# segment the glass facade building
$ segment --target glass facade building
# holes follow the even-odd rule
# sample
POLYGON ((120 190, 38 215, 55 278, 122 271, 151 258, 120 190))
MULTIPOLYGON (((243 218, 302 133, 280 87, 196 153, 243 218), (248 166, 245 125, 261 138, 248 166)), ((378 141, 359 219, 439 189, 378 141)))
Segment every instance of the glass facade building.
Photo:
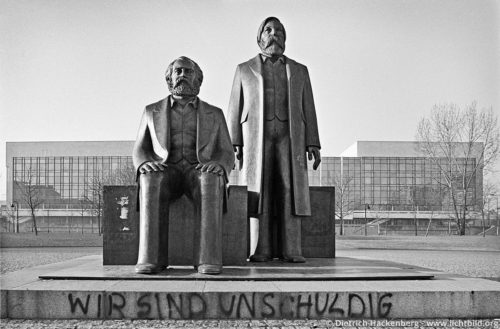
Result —
MULTIPOLYGON (((368 204, 371 210, 390 211, 413 211, 417 209, 421 211, 450 211, 452 204, 448 190, 444 186, 445 179, 435 163, 421 157, 330 157, 324 158, 318 171, 309 171, 309 180, 311 186, 337 186, 336 197, 340 198, 339 193, 344 193, 345 202, 349 203, 351 210, 362 210, 368 204), (343 184, 343 192, 339 187, 343 184)), ((467 205, 472 209, 479 206, 482 198, 482 177, 473 177, 471 186, 467 191, 467 205)), ((475 160, 467 164, 467 170, 471 173, 475 165, 475 160)), ((460 184, 459 176, 457 172, 455 184, 460 184)), ((444 164, 447 159, 438 159, 444 164)))
POLYGON ((39 207, 53 209, 78 209, 82 207, 82 203, 89 203, 98 198, 99 188, 103 185, 125 185, 134 184, 134 171, 131 156, 49 156, 44 157, 12 157, 13 199, 19 203, 20 208, 28 208, 27 200, 29 192, 40 201, 39 207))
POLYGON ((30 203, 35 210, 36 218, 36 223, 38 230, 49 232, 56 231, 96 233, 101 231, 102 223, 102 193, 104 185, 129 185, 134 183, 135 173, 133 169, 131 156, 133 145, 133 141, 77 141, 73 142, 7 142, 6 146, 7 186, 7 204, 9 221, 19 222, 20 232, 34 230, 34 223, 31 217, 30 203))
MULTIPOLYGON (((311 186, 338 186, 344 183, 347 200, 352 203, 354 209, 362 209, 366 203, 373 209, 382 210, 412 210, 418 206, 420 210, 437 211, 450 209, 450 196, 441 183, 444 179, 436 166, 424 158, 376 157, 324 157, 318 171, 309 170, 309 182, 311 186)), ((13 199, 18 201, 21 208, 28 208, 22 193, 31 185, 35 188, 42 202, 41 208, 80 208, 82 200, 93 200, 96 184, 119 185, 134 184, 134 171, 131 156, 82 156, 67 157, 14 157, 12 161, 14 188, 13 199)), ((481 199, 481 190, 475 180, 467 193, 468 205, 473 206, 481 199)), ((473 161, 469 166, 470 172, 475 165, 473 161)), ((233 172, 231 181, 235 181, 236 172, 233 172)))
MULTIPOLYGON (((29 216, 25 193, 29 188, 34 189, 41 202, 38 206, 42 217, 57 217, 66 222, 83 217, 83 208, 93 209, 101 207, 100 200, 103 185, 135 185, 135 174, 132 163, 133 141, 114 142, 23 142, 7 143, 7 206, 17 203, 21 211, 20 216, 29 216)), ((413 142, 358 142, 339 157, 323 157, 319 168, 315 171, 309 168, 309 185, 314 186, 336 186, 336 200, 342 199, 351 213, 368 208, 372 211, 401 212, 414 212, 451 211, 451 202, 449 191, 442 184, 444 180, 435 161, 431 161, 415 154, 413 142)), ((458 198, 467 197, 467 206, 469 210, 478 210, 482 199, 482 172, 478 172, 468 190, 459 192, 458 198)), ((232 172, 229 183, 236 182, 237 171, 232 172)), ((471 172, 476 163, 472 160, 467 170, 471 172)), ((88 211, 85 216, 95 218, 95 212, 88 211)), ((336 202, 337 209, 340 203, 336 202)))

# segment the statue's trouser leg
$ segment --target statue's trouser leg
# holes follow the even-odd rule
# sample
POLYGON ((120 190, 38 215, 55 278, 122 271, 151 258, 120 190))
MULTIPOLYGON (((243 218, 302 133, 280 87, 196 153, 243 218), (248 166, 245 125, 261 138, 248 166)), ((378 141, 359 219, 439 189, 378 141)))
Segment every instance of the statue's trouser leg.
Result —
POLYGON ((301 217, 293 215, 292 196, 292 182, 290 150, 290 139, 289 135, 288 122, 274 120, 276 129, 275 160, 274 173, 273 171, 274 181, 274 193, 277 213, 276 216, 279 221, 279 226, 281 237, 281 250, 282 256, 286 259, 302 255, 301 240, 301 217))
POLYGON ((159 267, 168 265, 168 231, 169 201, 174 187, 178 185, 179 175, 178 171, 171 168, 166 168, 164 172, 153 172, 140 175, 140 218, 138 264, 148 264, 155 265, 159 267))
POLYGON ((259 238, 254 255, 259 256, 265 256, 269 257, 278 254, 272 251, 272 236, 271 223, 274 214, 273 210, 276 209, 276 218, 279 222, 281 249, 277 251, 285 258, 292 256, 301 256, 301 218, 292 214, 292 199, 290 155, 290 142, 288 122, 275 119, 265 122, 265 134, 263 163, 262 200, 262 214, 259 215, 259 238))
POLYGON ((195 218, 197 229, 195 230, 194 243, 194 265, 199 265, 206 264, 222 266, 222 219, 224 186, 224 177, 211 173, 203 172, 193 169, 187 175, 186 184, 188 184, 185 189, 195 204, 196 218, 195 218))
POLYGON ((259 222, 258 231, 258 239, 254 254, 252 255, 251 260, 256 261, 262 261, 269 260, 273 257, 272 228, 271 223, 273 215, 273 199, 274 195, 273 191, 274 181, 273 173, 275 158, 275 144, 273 138, 273 130, 274 124, 270 121, 266 121, 265 126, 263 152, 262 182, 261 191, 262 212, 257 217, 259 222))

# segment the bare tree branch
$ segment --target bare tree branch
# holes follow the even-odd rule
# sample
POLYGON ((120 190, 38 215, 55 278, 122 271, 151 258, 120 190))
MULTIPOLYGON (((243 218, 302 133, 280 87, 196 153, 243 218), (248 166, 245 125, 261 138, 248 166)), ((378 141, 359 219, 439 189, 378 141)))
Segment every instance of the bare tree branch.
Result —
POLYGON ((448 104, 434 105, 430 117, 421 119, 418 125, 416 135, 420 152, 428 161, 436 166, 440 173, 440 184, 445 187, 449 195, 457 226, 460 235, 465 235, 466 219, 469 208, 480 208, 480 201, 475 199, 473 204, 469 199, 469 193, 475 189, 481 189, 480 182, 483 174, 488 172, 497 159, 499 151, 500 135, 497 117, 492 109, 478 109, 475 101, 462 109, 454 104, 448 104))
POLYGON ((38 230, 36 220, 36 211, 45 200, 44 199, 41 192, 41 186, 35 184, 37 179, 36 172, 30 166, 25 174, 24 181, 15 181, 17 189, 20 193, 22 203, 26 205, 30 209, 34 231, 36 236, 38 234, 38 230))
POLYGON ((335 172, 333 179, 333 184, 335 187, 336 196, 335 199, 335 214, 337 218, 341 220, 341 226, 340 235, 344 235, 344 218, 351 213, 354 209, 354 200, 351 194, 353 177, 335 172))

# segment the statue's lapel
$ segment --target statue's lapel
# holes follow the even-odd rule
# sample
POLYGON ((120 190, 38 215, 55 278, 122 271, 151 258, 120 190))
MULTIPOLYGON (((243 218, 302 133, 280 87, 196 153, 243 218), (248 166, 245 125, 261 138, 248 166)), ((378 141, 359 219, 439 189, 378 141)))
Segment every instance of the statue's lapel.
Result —
POLYGON ((214 119, 214 115, 212 111, 206 103, 200 100, 199 99, 199 103, 197 111, 197 150, 199 151, 203 149, 207 145, 211 139, 211 134, 216 131, 214 119))
POLYGON ((284 56, 286 60, 286 70, 289 88, 291 91, 294 80, 294 77, 297 71, 297 67, 294 61, 284 56))
POLYGON ((170 105, 169 96, 161 101, 153 112, 153 125, 155 132, 156 138, 159 144, 163 149, 168 150, 169 146, 168 144, 169 140, 169 132, 170 110, 170 105))
MULTIPOLYGON (((250 68, 253 73, 262 84, 263 89, 263 71, 261 55, 259 54, 250 61, 250 68)), ((290 89, 293 84, 296 73, 298 72, 296 63, 292 60, 285 56, 284 55, 286 63, 286 68, 288 83, 290 89)))
POLYGON ((296 62, 288 58, 286 58, 286 70, 288 83, 289 103, 292 103, 297 95, 299 95, 300 91, 295 89, 299 88, 300 84, 301 83, 295 83, 299 81, 300 81, 300 76, 298 67, 296 62), (299 80, 296 79, 298 78, 299 80))
POLYGON ((262 76, 263 74, 262 69, 263 71, 262 65, 262 61, 260 57, 261 55, 259 54, 250 61, 250 68, 256 77, 260 80, 264 79, 263 78, 262 76))

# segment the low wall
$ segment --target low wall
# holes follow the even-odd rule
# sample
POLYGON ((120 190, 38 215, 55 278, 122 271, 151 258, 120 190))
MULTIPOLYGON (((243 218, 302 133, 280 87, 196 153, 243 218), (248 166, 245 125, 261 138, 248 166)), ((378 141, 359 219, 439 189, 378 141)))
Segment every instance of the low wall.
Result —
MULTIPOLYGON (((104 236, 103 265, 135 265, 137 261, 139 237, 139 215, 137 211, 136 186, 104 186, 104 236)), ((248 252, 247 239, 246 199, 247 192, 246 187, 234 186, 229 190, 228 210, 223 217, 223 264, 228 265, 240 265, 245 264, 248 252)), ((194 208, 188 198, 184 196, 170 204, 170 213, 168 227, 168 257, 170 265, 193 265, 193 237, 195 233, 194 216, 194 208)))
POLYGON ((103 237, 97 234, 87 234, 62 232, 54 233, 39 232, 37 236, 33 233, 10 233, 2 232, 0 235, 0 247, 3 248, 37 247, 96 247, 103 246, 103 237))
MULTIPOLYGON (((104 242, 103 259, 104 265, 135 265, 137 260, 139 237, 139 214, 136 210, 136 188, 132 186, 104 186, 104 242)), ((302 218, 302 251, 305 258, 335 258, 335 224, 334 220, 335 204, 335 193, 333 187, 310 187, 312 216, 302 218)), ((247 213, 247 191, 246 186, 230 186, 228 205, 228 211, 223 218, 223 264, 228 265, 244 265, 249 254, 249 233, 247 213)), ((174 265, 192 265, 194 220, 193 206, 185 196, 172 203, 170 207, 169 238, 168 246, 169 264, 174 265)))

